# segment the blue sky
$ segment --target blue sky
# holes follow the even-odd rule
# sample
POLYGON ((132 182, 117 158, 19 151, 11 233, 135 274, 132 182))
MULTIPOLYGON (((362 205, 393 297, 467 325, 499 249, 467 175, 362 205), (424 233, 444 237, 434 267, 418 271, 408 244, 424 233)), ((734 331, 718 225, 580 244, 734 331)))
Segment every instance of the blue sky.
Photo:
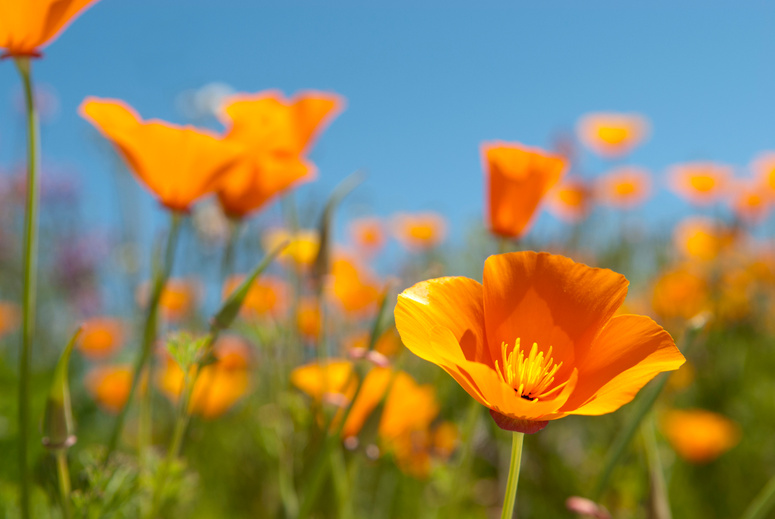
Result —
MULTIPOLYGON (((364 167, 369 178, 350 202, 350 215, 372 211, 383 216, 399 210, 437 210, 450 217, 453 237, 481 217, 483 201, 479 144, 486 140, 507 140, 548 147, 556 131, 572 129, 580 115, 590 111, 633 111, 645 114, 652 122, 652 138, 629 159, 659 174, 671 163, 702 158, 744 167, 758 151, 775 148, 775 8, 756 3, 710 2, 652 2, 648 7, 622 2, 446 2, 424 1, 279 2, 195 0, 102 0, 76 20, 33 66, 36 80, 54 86, 60 101, 59 117, 44 127, 44 155, 49 163, 69 165, 85 189, 84 213, 94 224, 109 226, 116 221, 115 189, 106 157, 89 125, 76 114, 77 105, 88 95, 121 98, 135 107, 143 116, 185 122, 174 104, 179 93, 217 80, 243 92, 279 88, 288 94, 308 88, 338 92, 347 99, 347 109, 320 138, 311 156, 320 169, 320 180, 304 189, 301 197, 324 196, 347 174, 364 167)), ((0 62, 0 162, 7 165, 23 157, 21 127, 11 102, 20 87, 12 62, 0 62)), ((661 194, 651 204, 647 214, 673 214, 683 205, 670 194, 661 194)), ((158 225, 157 211, 149 196, 141 195, 140 212, 149 226, 158 225)), ((585 154, 584 169, 598 172, 605 164, 585 154)))

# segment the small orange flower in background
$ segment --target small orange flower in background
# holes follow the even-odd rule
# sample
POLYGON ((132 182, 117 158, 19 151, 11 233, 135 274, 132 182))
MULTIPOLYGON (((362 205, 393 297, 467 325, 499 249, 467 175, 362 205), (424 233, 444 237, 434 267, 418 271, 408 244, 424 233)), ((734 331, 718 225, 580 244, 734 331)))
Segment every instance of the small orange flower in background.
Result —
POLYGON ((726 227, 722 222, 704 217, 689 217, 678 224, 675 229, 673 235, 674 246, 682 255, 688 259, 703 261, 712 261, 718 258, 719 254, 729 249, 734 244, 735 238, 734 232, 726 227))
POLYGON ((330 401, 344 405, 352 398, 356 390, 357 383, 352 362, 348 360, 330 359, 323 363, 313 362, 296 368, 291 372, 290 379, 292 384, 318 402, 330 401))
POLYGON ((489 226, 491 232, 501 237, 518 238, 527 233, 537 210, 548 191, 560 180, 567 166, 566 161, 561 157, 536 148, 531 148, 515 143, 494 142, 483 144, 481 148, 485 171, 489 226))
MULTIPOLYGON (((197 303, 201 289, 200 285, 195 279, 179 278, 174 278, 168 280, 163 289, 159 303, 159 307, 163 318, 167 321, 174 322, 178 322, 189 316, 197 303)), ((137 289, 136 300, 140 306, 146 306, 150 295, 150 283, 145 282, 137 289)))
POLYGON ((0 5, 0 47, 6 50, 4 56, 23 57, 40 57, 40 49, 44 47, 57 37, 61 31, 81 13, 98 0, 1 0, 0 5))
POLYGON ((768 188, 764 187, 759 182, 745 181, 739 181, 735 183, 730 196, 730 206, 736 217, 743 222, 749 225, 755 225, 760 223, 765 220, 772 206, 773 199, 773 195, 768 188))
POLYGON ((445 239, 447 230, 446 220, 440 214, 432 212, 410 214, 406 213, 399 213, 392 218, 391 229, 394 236, 406 249, 413 251, 429 250, 439 245, 445 239))
POLYGON ((286 264, 290 264, 300 267, 308 267, 312 265, 317 257, 320 245, 320 240, 317 231, 311 230, 300 230, 295 234, 285 229, 278 228, 266 231, 262 237, 262 245, 268 251, 274 250, 285 241, 289 241, 288 246, 279 254, 278 259, 286 264))
POLYGON ((115 414, 121 411, 126 403, 131 388, 132 380, 132 370, 130 366, 101 366, 92 369, 87 374, 85 380, 86 388, 100 407, 109 412, 115 414))
POLYGON ((219 187, 218 196, 225 212, 232 217, 241 218, 260 208, 275 196, 298 183, 314 180, 316 173, 314 165, 306 161, 303 156, 311 146, 315 136, 341 111, 344 105, 343 99, 335 94, 313 91, 300 93, 288 101, 280 91, 267 91, 254 94, 238 94, 227 99, 223 107, 223 123, 229 127, 225 139, 243 146, 249 151, 243 160, 234 165, 219 187))
POLYGON ((158 120, 143 121, 135 111, 122 101, 89 97, 81 105, 78 112, 115 145, 131 170, 137 177, 159 200, 169 210, 188 212, 192 204, 205 195, 214 191, 226 170, 245 152, 241 146, 228 142, 209 132, 189 126, 180 126, 158 120))
POLYGON ((710 301, 710 290, 707 280, 702 276, 687 267, 683 266, 663 273, 654 284, 652 296, 652 307, 654 312, 659 318, 667 320, 679 319, 688 320, 709 309, 710 301))
POLYGON ((771 151, 767 151, 759 154, 750 164, 750 168, 753 172, 757 184, 764 188, 770 196, 775 196, 775 152, 771 151))
POLYGON ((732 421, 722 415, 705 410, 695 409, 686 410, 672 410, 666 413, 662 421, 662 429, 669 442, 680 456, 690 462, 700 464, 711 462, 733 447, 739 442, 741 435, 740 427, 732 421))
MULTIPOLYGON (((387 357, 395 356, 399 352, 403 346, 397 331, 394 327, 390 327, 379 336, 374 346, 375 351, 387 357)), ((362 333, 348 339, 345 344, 347 350, 367 350, 370 336, 370 333, 362 333)))
POLYGON ((386 241, 384 226, 383 222, 378 218, 369 217, 357 219, 351 222, 349 226, 349 232, 352 242, 358 251, 370 256, 383 248, 386 241))
POLYGON ((4 301, 0 301, 0 338, 14 331, 19 327, 21 314, 19 306, 14 303, 4 301))
POLYGON ((119 319, 107 317, 96 317, 88 320, 84 322, 78 340, 77 347, 84 356, 90 359, 103 359, 110 356, 121 348, 125 340, 126 332, 124 322, 119 319))
POLYGON ((629 153, 647 138, 649 130, 649 125, 646 118, 637 114, 615 113, 591 113, 582 117, 577 126, 577 133, 581 142, 597 154, 606 157, 619 157, 629 153))
POLYGON ((500 427, 509 430, 531 433, 542 429, 549 421, 568 415, 598 415, 612 412, 632 400, 640 388, 660 372, 676 370, 685 360, 669 334, 648 317, 636 315, 613 316, 625 299, 628 283, 625 277, 610 270, 592 268, 562 256, 529 251, 490 256, 485 262, 483 284, 465 277, 445 277, 422 282, 400 293, 395 311, 396 326, 405 345, 418 356, 442 367, 476 400, 490 409, 490 413, 500 427))
POLYGON ((585 181, 580 178, 570 179, 566 179, 549 191, 546 198, 547 208, 553 215, 569 223, 575 223, 584 220, 589 212, 592 200, 592 191, 585 181))
POLYGON ((727 195, 727 191, 732 177, 732 172, 731 168, 711 162, 693 162, 673 166, 668 170, 669 182, 669 187, 678 195, 693 204, 701 206, 709 205, 722 199, 727 195))
MULTIPOLYGON (((244 340, 236 336, 224 335, 217 340, 214 346, 215 363, 205 366, 201 369, 194 385, 188 411, 208 419, 213 419, 223 414, 231 408, 247 393, 249 386, 250 347, 244 340)), ((184 385, 184 372, 171 357, 165 357, 164 368, 158 379, 158 386, 173 402, 177 402, 184 385)))
MULTIPOLYGON (((262 275, 251 285, 241 307, 241 314, 248 318, 278 317, 284 315, 288 307, 288 286, 282 279, 267 275, 262 275)), ((244 282, 245 275, 236 275, 228 278, 223 287, 223 298, 225 299, 244 282)))
POLYGON ((598 178, 595 184, 596 198, 602 203, 620 209, 630 209, 640 205, 647 200, 651 193, 651 174, 645 169, 634 167, 622 167, 614 170, 598 178))
POLYGON ((296 317, 296 323, 299 331, 304 339, 313 342, 319 338, 322 324, 322 317, 318 303, 313 298, 305 298, 300 301, 296 317))
POLYGON ((373 274, 344 254, 337 254, 332 262, 330 276, 329 293, 344 311, 350 313, 360 313, 374 311, 382 293, 382 287, 373 274))

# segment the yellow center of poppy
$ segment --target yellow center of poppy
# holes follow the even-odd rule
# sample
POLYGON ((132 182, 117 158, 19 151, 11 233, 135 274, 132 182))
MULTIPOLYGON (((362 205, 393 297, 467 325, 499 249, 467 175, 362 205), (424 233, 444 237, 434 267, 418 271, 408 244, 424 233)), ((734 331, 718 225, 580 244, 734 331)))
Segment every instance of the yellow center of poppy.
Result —
POLYGON ((531 401, 535 401, 546 397, 565 386, 567 381, 550 389, 555 379, 555 375, 563 363, 554 363, 551 345, 545 356, 544 351, 539 351, 537 343, 534 343, 528 355, 520 347, 520 339, 517 338, 514 347, 510 348, 506 342, 502 342, 502 366, 495 360, 496 368, 502 375, 506 383, 513 388, 519 397, 531 401))

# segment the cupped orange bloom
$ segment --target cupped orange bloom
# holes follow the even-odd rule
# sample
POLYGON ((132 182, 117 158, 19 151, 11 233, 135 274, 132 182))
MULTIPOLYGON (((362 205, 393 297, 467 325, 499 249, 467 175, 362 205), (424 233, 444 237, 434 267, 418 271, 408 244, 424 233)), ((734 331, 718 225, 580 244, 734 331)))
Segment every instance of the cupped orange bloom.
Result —
POLYGON ((343 108, 344 100, 335 94, 311 91, 300 93, 288 101, 280 91, 267 91, 254 94, 238 94, 227 99, 223 107, 223 123, 228 126, 227 140, 240 144, 249 150, 244 159, 234 165, 223 179, 218 190, 218 197, 225 212, 233 217, 241 218, 261 207, 276 195, 299 183, 313 180, 316 174, 314 165, 304 159, 303 154, 310 148, 314 138, 343 108))
POLYGON ((288 241, 288 244, 278 257, 281 262, 294 265, 298 267, 310 267, 314 262, 317 257, 319 251, 320 243, 318 232, 314 230, 299 230, 295 234, 285 229, 279 228, 267 230, 262 237, 262 244, 266 250, 270 251, 275 249, 284 242, 288 241))
POLYGON ((647 200, 651 192, 651 175, 647 170, 636 167, 622 167, 614 170, 598 178, 595 185, 596 198, 602 203, 620 209, 628 209, 636 207, 647 200))
POLYGON ((437 213, 430 212, 422 213, 398 213, 392 218, 391 229, 394 237, 407 249, 411 251, 420 251, 432 249, 440 244, 446 238, 447 227, 445 219, 437 213))
POLYGON ((549 421, 568 415, 598 415, 612 412, 632 400, 639 389, 660 372, 676 370, 685 360, 669 334, 648 317, 636 315, 613 316, 625 299, 629 282, 623 276, 606 269, 592 268, 562 256, 528 251, 490 256, 485 262, 483 283, 464 277, 445 277, 422 282, 400 293, 395 311, 396 326, 405 345, 415 354, 442 367, 476 400, 487 407, 498 425, 505 429, 531 433, 542 429, 549 421))
POLYGON ((613 113, 593 113, 582 116, 577 127, 577 134, 582 143, 596 153, 605 157, 619 157, 627 154, 640 144, 648 136, 649 126, 647 119, 637 114, 613 113))
POLYGON ((547 208, 553 215, 569 223, 575 223, 583 220, 588 215, 592 200, 592 191, 585 181, 580 178, 566 179, 549 191, 546 198, 547 208))
POLYGON ((378 218, 368 217, 358 219, 351 222, 349 226, 349 232, 352 242, 359 251, 368 255, 372 255, 384 247, 386 240, 384 226, 383 222, 378 218))
POLYGON ((732 171, 729 167, 711 162, 693 162, 673 166, 668 171, 669 180, 668 185, 676 194, 693 204, 701 206, 711 204, 725 197, 732 177, 732 171))
POLYGON ((0 301, 0 338, 12 332, 18 328, 20 321, 21 313, 18 305, 10 302, 0 301))
POLYGON ((147 188, 154 193, 162 205, 171 210, 188 212, 193 203, 205 195, 214 191, 226 171, 244 152, 243 147, 226 141, 212 133, 189 126, 180 126, 158 120, 143 121, 135 111, 122 101, 89 97, 81 105, 78 112, 115 145, 130 169, 147 188))
POLYGON ((515 143, 494 142, 483 144, 481 148, 485 171, 489 225, 491 232, 501 237, 519 238, 528 231, 538 208, 548 191, 560 180, 567 166, 565 159, 536 148, 531 148, 515 143))
POLYGON ((88 372, 85 379, 85 384, 87 389, 100 407, 109 412, 115 414, 121 411, 127 401, 132 382, 132 370, 130 366, 101 366, 93 369, 88 372))
MULTIPOLYGON (((268 275, 262 275, 252 283, 243 302, 240 313, 247 318, 256 319, 267 317, 278 317, 284 315, 288 308, 289 290, 286 283, 281 279, 268 275)), ((228 278, 223 287, 223 299, 227 297, 244 282, 244 275, 236 275, 228 278)))
POLYGON ((383 289, 380 284, 372 273, 347 256, 339 253, 332 261, 330 275, 329 292, 332 297, 345 312, 353 314, 375 311, 383 289))
POLYGON ((652 307, 655 314, 660 318, 666 320, 688 320, 705 311, 709 311, 710 303, 710 287, 706 278, 688 267, 680 266, 662 274, 654 284, 652 296, 652 307))
POLYGON ((87 320, 83 324, 81 333, 78 339, 77 347, 84 356, 91 359, 102 359, 108 357, 120 349, 125 341, 126 331, 124 322, 119 319, 107 317, 98 317, 87 320))
MULTIPOLYGON (((214 346, 215 363, 205 366, 201 369, 194 384, 189 405, 189 412, 210 419, 217 418, 233 407, 248 391, 250 383, 250 348, 244 340, 236 336, 224 335, 218 339, 214 346)), ((184 387, 185 381, 183 370, 170 356, 164 359, 164 367, 157 381, 160 388, 173 402, 177 402, 184 387)))
POLYGON ((699 409, 688 409, 686 410, 672 410, 666 413, 662 421, 662 429, 669 442, 681 457, 690 462, 700 464, 711 462, 738 443, 741 436, 741 431, 738 425, 724 416, 717 413, 699 409))
POLYGON ((674 246, 682 255, 688 259, 703 261, 712 261, 718 258, 719 254, 729 249, 735 241, 735 234, 721 222, 705 217, 689 217, 678 224, 675 229, 673 235, 674 246))
POLYGON ((6 50, 4 56, 23 57, 40 57, 40 49, 48 44, 58 36, 60 32, 82 12, 98 0, 1 0, 0 5, 0 47, 6 50))
POLYGON ((741 221, 749 225, 755 225, 760 223, 765 220, 769 212, 772 207, 774 192, 767 187, 755 181, 739 181, 735 183, 730 196, 730 206, 736 217, 741 221))

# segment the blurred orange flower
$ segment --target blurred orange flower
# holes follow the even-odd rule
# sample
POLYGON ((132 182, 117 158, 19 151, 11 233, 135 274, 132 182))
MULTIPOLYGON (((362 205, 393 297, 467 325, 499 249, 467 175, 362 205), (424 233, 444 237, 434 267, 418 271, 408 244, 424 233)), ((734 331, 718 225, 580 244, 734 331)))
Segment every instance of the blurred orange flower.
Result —
POLYGON ((483 144, 481 148, 485 172, 490 232, 501 237, 519 238, 527 233, 537 210, 547 192, 560 180, 567 166, 566 161, 561 157, 536 148, 529 148, 517 143, 494 142, 483 144))
POLYGON ((313 264, 318 254, 320 244, 320 240, 317 231, 311 230, 300 230, 295 234, 285 229, 279 228, 267 230, 262 237, 262 244, 265 249, 269 251, 276 249, 282 242, 289 241, 288 246, 279 254, 278 259, 286 264, 290 264, 300 267, 308 267, 313 264))
POLYGON ((83 323, 82 330, 78 340, 77 346, 80 352, 86 357, 90 359, 100 359, 107 358, 121 348, 125 340, 125 326, 123 321, 119 319, 107 317, 98 317, 87 320, 83 323))
MULTIPOLYGON (((262 275, 251 285, 243 303, 241 314, 249 318, 260 318, 270 316, 275 318, 284 315, 288 307, 288 286, 282 279, 267 275, 262 275)), ((223 287, 223 299, 227 298, 234 290, 240 286, 245 278, 244 274, 228 277, 223 287)))
POLYGON ((561 256, 528 251, 490 256, 485 263, 483 284, 465 277, 447 277, 421 282, 399 295, 395 312, 396 326, 405 345, 415 354, 442 367, 476 400, 490 409, 490 413, 501 428, 530 433, 540 430, 550 421, 568 415, 598 415, 612 412, 632 400, 639 389, 660 372, 676 370, 685 361, 669 334, 648 317, 636 315, 613 316, 626 297, 628 282, 623 276, 606 269, 595 269, 561 256))
POLYGON ((300 182, 313 180, 316 174, 314 165, 306 161, 302 155, 310 148, 315 136, 343 109, 344 100, 337 95, 312 91, 299 93, 291 100, 285 99, 280 91, 265 91, 254 94, 239 94, 227 99, 223 107, 223 123, 228 126, 227 140, 243 145, 249 151, 243 160, 235 164, 223 179, 218 191, 218 196, 224 210, 230 217, 241 218, 260 208, 274 196, 300 182))
POLYGON ((592 192, 589 186, 581 178, 567 179, 567 178, 548 192, 547 197, 547 207, 550 212, 557 217, 569 223, 575 223, 584 219, 589 212, 592 199, 592 192))
MULTIPOLYGON (((387 357, 391 357, 395 355, 401 350, 402 346, 401 340, 395 327, 390 327, 383 332, 378 338, 374 346, 374 350, 387 357)), ((368 344, 370 338, 369 333, 362 333, 351 337, 346 342, 346 350, 367 350, 368 344)))
MULTIPOLYGON (((189 412, 210 419, 217 418, 234 406, 247 392, 249 387, 250 347, 244 340, 236 336, 224 335, 217 340, 213 350, 216 362, 201 368, 194 385, 189 406, 189 412)), ((185 383, 183 369, 168 355, 164 360, 164 368, 157 380, 160 388, 173 402, 177 402, 185 383)))
POLYGON ((188 126, 183 127, 158 120, 143 121, 135 111, 122 101, 89 97, 80 106, 79 113, 92 124, 115 145, 131 170, 145 186, 157 196, 161 204, 170 210, 188 212, 192 204, 201 197, 215 190, 224 173, 244 152, 242 147, 222 139, 211 133, 188 126))
POLYGON ((360 313, 374 311, 382 293, 382 287, 375 278, 373 274, 342 253, 334 256, 331 267, 329 291, 332 296, 346 313, 360 313))
POLYGON ((673 234, 673 242, 677 250, 688 259, 704 261, 714 261, 720 253, 728 249, 733 245, 735 238, 733 231, 725 227, 724 223, 705 217, 690 217, 677 224, 673 234))
POLYGON ((733 447, 739 442, 741 435, 740 427, 732 421, 722 415, 705 410, 695 409, 673 410, 666 413, 662 421, 662 429, 669 442, 680 456, 689 462, 701 464, 713 461, 722 454, 733 447))
POLYGON ((723 198, 727 194, 727 190, 732 174, 731 168, 711 162, 693 162, 673 166, 668 170, 670 188, 677 194, 691 203, 697 205, 709 205, 723 198))
POLYGON ((3 23, 0 27, 0 47, 6 50, 4 56, 23 57, 40 57, 40 49, 48 44, 70 23, 84 10, 98 0, 5 0, 0 3, 0 19, 3 23))
POLYGON ((119 412, 125 405, 129 394, 132 382, 132 371, 130 366, 101 366, 92 369, 87 374, 85 380, 86 388, 100 407, 109 412, 115 414, 119 412))
POLYGON ((300 301, 296 317, 296 323, 299 331, 304 339, 310 341, 314 341, 318 339, 320 335, 322 323, 322 317, 318 303, 312 298, 305 298, 300 301))
POLYGON ((767 151, 759 154, 751 163, 750 168, 754 173, 757 184, 764 188, 769 196, 775 196, 775 152, 771 151, 767 151))
POLYGON ((352 362, 348 360, 330 359, 323 363, 313 362, 296 368, 291 372, 290 379, 292 384, 318 402, 329 401, 346 405, 354 395, 357 385, 357 380, 352 362))
POLYGON ((17 329, 20 323, 21 312, 19 306, 14 303, 4 301, 0 301, 0 338, 12 332, 17 329))
POLYGON ((733 211, 737 218, 743 222, 750 225, 758 224, 765 220, 769 211, 772 207, 773 195, 775 192, 755 181, 739 181, 735 183, 731 193, 730 204, 733 211))
POLYGON ((652 182, 650 173, 645 169, 634 167, 623 167, 614 170, 598 178, 595 185, 596 197, 604 204, 621 209, 631 209, 643 203, 650 195, 652 182))
POLYGON ((582 116, 577 127, 578 136, 581 142, 595 152, 605 157, 619 157, 627 154, 644 141, 648 134, 649 126, 647 119, 639 114, 610 113, 593 113, 582 116))
POLYGON ((372 217, 368 217, 352 221, 349 226, 349 233, 353 243, 358 250, 368 255, 372 255, 381 249, 385 244, 386 238, 383 224, 380 219, 372 217))
POLYGON ((709 309, 709 302, 710 291, 707 279, 686 267, 679 267, 662 274, 654 284, 652 298, 652 308, 656 315, 662 319, 668 320, 675 319, 688 320, 709 309))
POLYGON ((414 251, 421 251, 431 249, 439 245, 446 238, 446 221, 439 213, 430 212, 408 214, 410 213, 398 213, 392 218, 391 227, 393 235, 406 249, 414 251))
MULTIPOLYGON (((190 314, 197 302, 201 288, 200 284, 195 279, 179 278, 174 278, 168 280, 163 289, 159 303, 159 307, 163 318, 168 321, 173 322, 179 322, 190 314)), ((145 282, 137 289, 136 300, 140 306, 147 306, 150 295, 150 282, 145 282)))

